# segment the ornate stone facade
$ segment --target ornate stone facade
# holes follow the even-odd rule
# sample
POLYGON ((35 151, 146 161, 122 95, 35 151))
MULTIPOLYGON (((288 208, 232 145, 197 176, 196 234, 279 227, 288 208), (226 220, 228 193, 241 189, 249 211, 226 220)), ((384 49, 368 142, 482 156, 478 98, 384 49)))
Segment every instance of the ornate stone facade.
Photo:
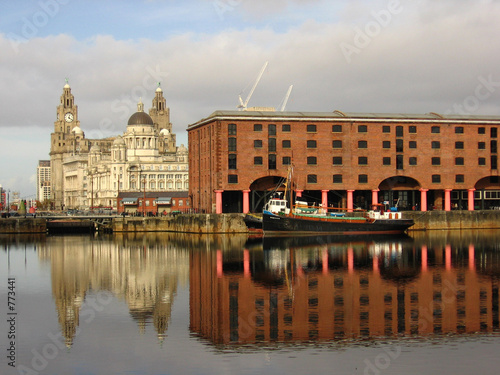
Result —
POLYGON ((88 209, 92 207, 107 207, 116 209, 118 192, 157 191, 188 191, 188 149, 183 145, 176 147, 176 136, 172 132, 169 109, 166 104, 162 89, 158 86, 149 114, 145 113, 143 103, 139 101, 137 112, 130 117, 125 132, 120 136, 101 139, 87 139, 78 119, 78 111, 70 86, 66 82, 57 111, 57 119, 54 124, 54 131, 51 135, 51 198, 56 209, 88 209))

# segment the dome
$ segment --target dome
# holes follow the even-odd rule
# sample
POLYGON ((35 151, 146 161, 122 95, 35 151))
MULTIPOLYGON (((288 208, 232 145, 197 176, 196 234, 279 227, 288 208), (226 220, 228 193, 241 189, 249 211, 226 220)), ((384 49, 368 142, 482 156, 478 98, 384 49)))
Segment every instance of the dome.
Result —
POLYGON ((100 152, 101 150, 100 146, 97 144, 95 144, 91 146, 90 151, 91 153, 96 152, 100 152))
POLYGON ((163 129, 160 131, 160 135, 167 136, 170 134, 169 130, 167 129, 163 129))
POLYGON ((113 146, 125 146, 125 140, 120 136, 118 136, 113 142, 113 146))
POLYGON ((72 132, 79 135, 83 134, 83 132, 80 127, 76 126, 72 129, 72 132))
POLYGON ((128 125, 149 125, 153 126, 154 124, 153 120, 152 119, 147 113, 139 111, 135 113, 130 117, 128 121, 128 125))

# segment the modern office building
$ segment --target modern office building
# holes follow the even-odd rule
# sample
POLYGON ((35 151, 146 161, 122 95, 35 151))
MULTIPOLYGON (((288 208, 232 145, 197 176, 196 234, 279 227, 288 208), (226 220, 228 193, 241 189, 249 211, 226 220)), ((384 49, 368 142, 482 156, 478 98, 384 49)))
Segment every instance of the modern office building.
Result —
POLYGON ((372 203, 386 202, 401 209, 415 209, 419 210, 438 209, 449 210, 457 208, 472 210, 500 207, 500 190, 498 156, 498 131, 500 127, 500 117, 445 115, 431 113, 423 115, 326 112, 313 113, 297 112, 218 111, 188 127, 190 157, 189 164, 190 194, 194 208, 209 212, 239 212, 260 211, 270 193, 287 174, 289 168, 293 166, 293 190, 307 202, 349 209, 368 208, 372 203))
POLYGON ((176 135, 172 133, 172 125, 170 121, 170 111, 163 96, 163 91, 158 85, 149 114, 145 112, 143 103, 139 101, 137 111, 129 119, 124 133, 120 136, 98 139, 87 139, 78 119, 78 110, 70 86, 66 82, 57 109, 57 119, 54 124, 54 131, 51 135, 51 198, 56 209, 84 209, 100 207, 117 209, 117 198, 120 192, 188 191, 188 149, 183 145, 176 147, 176 135))
POLYGON ((39 160, 37 168, 37 178, 36 197, 36 201, 43 202, 50 199, 51 195, 51 171, 50 160, 39 160))

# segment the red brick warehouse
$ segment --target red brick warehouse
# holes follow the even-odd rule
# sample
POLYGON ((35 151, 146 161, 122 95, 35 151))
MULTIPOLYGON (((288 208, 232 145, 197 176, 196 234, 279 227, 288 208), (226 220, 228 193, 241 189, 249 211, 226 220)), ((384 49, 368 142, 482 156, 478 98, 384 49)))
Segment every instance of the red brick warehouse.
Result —
POLYGON ((289 165, 293 162, 296 194, 308 202, 350 209, 368 208, 372 202, 388 201, 393 207, 396 203, 400 209, 434 209, 449 210, 457 208, 472 210, 500 207, 500 189, 498 165, 498 132, 500 117, 445 115, 431 113, 423 115, 343 113, 339 111, 314 113, 300 112, 217 111, 188 127, 190 196, 193 207, 204 212, 260 212, 272 189, 287 173, 289 165))

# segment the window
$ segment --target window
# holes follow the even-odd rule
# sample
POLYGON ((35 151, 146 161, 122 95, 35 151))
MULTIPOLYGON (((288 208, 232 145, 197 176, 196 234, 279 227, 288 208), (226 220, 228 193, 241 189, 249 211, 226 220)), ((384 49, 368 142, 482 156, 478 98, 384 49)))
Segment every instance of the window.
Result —
POLYGON ((228 157, 228 169, 233 170, 237 169, 237 159, 236 154, 229 154, 228 157))
POLYGON ((391 142, 389 141, 383 141, 382 143, 382 147, 385 149, 390 149, 391 147, 391 142))
POLYGON ((390 133, 391 128, 389 127, 391 126, 383 126, 382 128, 382 132, 385 133, 390 133))
POLYGON ((490 137, 493 138, 497 138, 497 128, 491 128, 490 131, 490 137))
POLYGON ((254 148, 262 148, 263 146, 262 140, 254 140, 254 148))
POLYGON ((482 127, 478 128, 478 134, 486 134, 485 129, 485 127, 482 127))
POLYGON ((389 157, 383 157, 383 165, 391 165, 391 158, 389 157))
POLYGON ((231 184, 237 184, 238 182, 238 175, 228 175, 228 183, 231 184))
POLYGON ((269 124, 268 127, 268 135, 271 136, 275 136, 276 134, 276 125, 274 124, 269 124))
POLYGON ((312 156, 308 157, 307 158, 307 164, 310 165, 316 165, 317 163, 317 158, 312 156))
POLYGON ((232 137, 228 138, 228 151, 233 152, 237 151, 236 150, 236 139, 235 137, 232 137))
POLYGON ((314 132, 318 131, 316 129, 316 125, 310 124, 308 125, 307 126, 307 132, 314 132))
POLYGON ((367 141, 361 140, 359 141, 358 142, 358 147, 359 149, 363 149, 367 148, 367 141))
POLYGON ((276 150, 276 138, 269 138, 268 141, 268 151, 271 152, 275 152, 276 150))
POLYGON ((409 126, 409 133, 414 134, 418 133, 417 132, 417 127, 415 126, 409 126))
POLYGON ((342 165, 342 157, 333 157, 333 165, 342 165))
POLYGON ((289 140, 283 140, 282 143, 282 148, 291 148, 291 141, 289 140))
POLYGON ((339 133, 343 132, 342 131, 342 125, 332 125, 332 132, 339 133))
POLYGON ((432 126, 431 129, 431 133, 436 133, 434 134, 440 133, 440 127, 438 126, 432 126))
POLYGON ((258 132, 262 131, 263 127, 262 128, 262 124, 254 124, 254 131, 257 131, 255 132, 260 131, 258 132))
POLYGON ((282 132, 290 132, 291 130, 291 126, 288 124, 283 124, 282 127, 282 132))
POLYGON ((481 166, 485 166, 486 164, 486 158, 481 157, 479 158, 478 159, 478 165, 481 166))
POLYGON ((462 126, 459 126, 455 127, 455 133, 458 134, 463 134, 464 132, 464 128, 462 126))
POLYGON ((464 176, 463 174, 459 174, 455 176, 455 182, 458 183, 464 183, 464 176))
POLYGON ((491 169, 494 170, 498 169, 497 155, 493 155, 490 157, 491 165, 491 169))
POLYGON ((415 141, 409 141, 409 148, 412 149, 416 149, 417 147, 417 142, 415 141))
POLYGON ((493 153, 497 153, 497 142, 496 140, 492 140, 491 142, 490 140, 490 152, 493 153))
POLYGON ((403 169, 404 165, 403 160, 403 155, 396 155, 396 169, 400 170, 403 169))
POLYGON ((307 143, 307 148, 316 148, 317 146, 317 144, 315 140, 308 140, 307 143))
POLYGON ((365 125, 358 125, 358 133, 366 133, 367 131, 367 126, 365 125))
POLYGON ((287 156, 286 156, 282 158, 282 164, 285 165, 290 165, 291 163, 291 157, 287 156))
POLYGON ((486 148, 486 143, 484 142, 478 142, 478 149, 481 150, 485 150, 486 148))
POLYGON ((263 158, 261 157, 254 157, 254 165, 262 165, 263 163, 263 158))
POLYGON ((441 176, 439 175, 432 175, 432 183, 441 183, 441 176))
POLYGON ((462 157, 456 157, 455 160, 455 165, 459 166, 463 166, 464 164, 464 158, 462 157))
POLYGON ((403 126, 396 126, 396 136, 399 137, 403 137, 403 126))
POLYGON ((414 166, 418 165, 417 164, 417 158, 415 157, 410 157, 409 160, 409 165, 414 166))
POLYGON ((432 165, 437 166, 441 164, 440 159, 440 157, 432 157, 431 162, 432 165))
POLYGON ((276 169, 276 155, 274 154, 269 154, 268 159, 268 169, 272 170, 276 169))
POLYGON ((236 125, 237 124, 228 124, 228 135, 236 135, 237 130, 236 125))
POLYGON ((317 183, 317 175, 313 174, 309 174, 308 176, 307 174, 307 183, 317 183))
POLYGON ((368 175, 364 174, 360 174, 362 175, 358 175, 358 183, 368 183, 368 175))
POLYGON ((455 149, 464 149, 464 142, 458 141, 456 142, 455 143, 455 149))
POLYGON ((368 159, 369 158, 365 157, 360 156, 359 158, 358 156, 358 165, 367 165, 368 163, 368 159))
POLYGON ((342 175, 340 174, 337 174, 333 175, 333 183, 340 183, 344 182, 342 180, 342 175))
POLYGON ((431 147, 434 149, 440 149, 440 141, 432 141, 431 143, 431 147))
POLYGON ((342 147, 342 141, 340 140, 333 140, 332 143, 332 147, 335 149, 341 149, 342 147))
POLYGON ((396 152, 403 152, 404 146, 404 144, 403 139, 396 139, 396 152))

